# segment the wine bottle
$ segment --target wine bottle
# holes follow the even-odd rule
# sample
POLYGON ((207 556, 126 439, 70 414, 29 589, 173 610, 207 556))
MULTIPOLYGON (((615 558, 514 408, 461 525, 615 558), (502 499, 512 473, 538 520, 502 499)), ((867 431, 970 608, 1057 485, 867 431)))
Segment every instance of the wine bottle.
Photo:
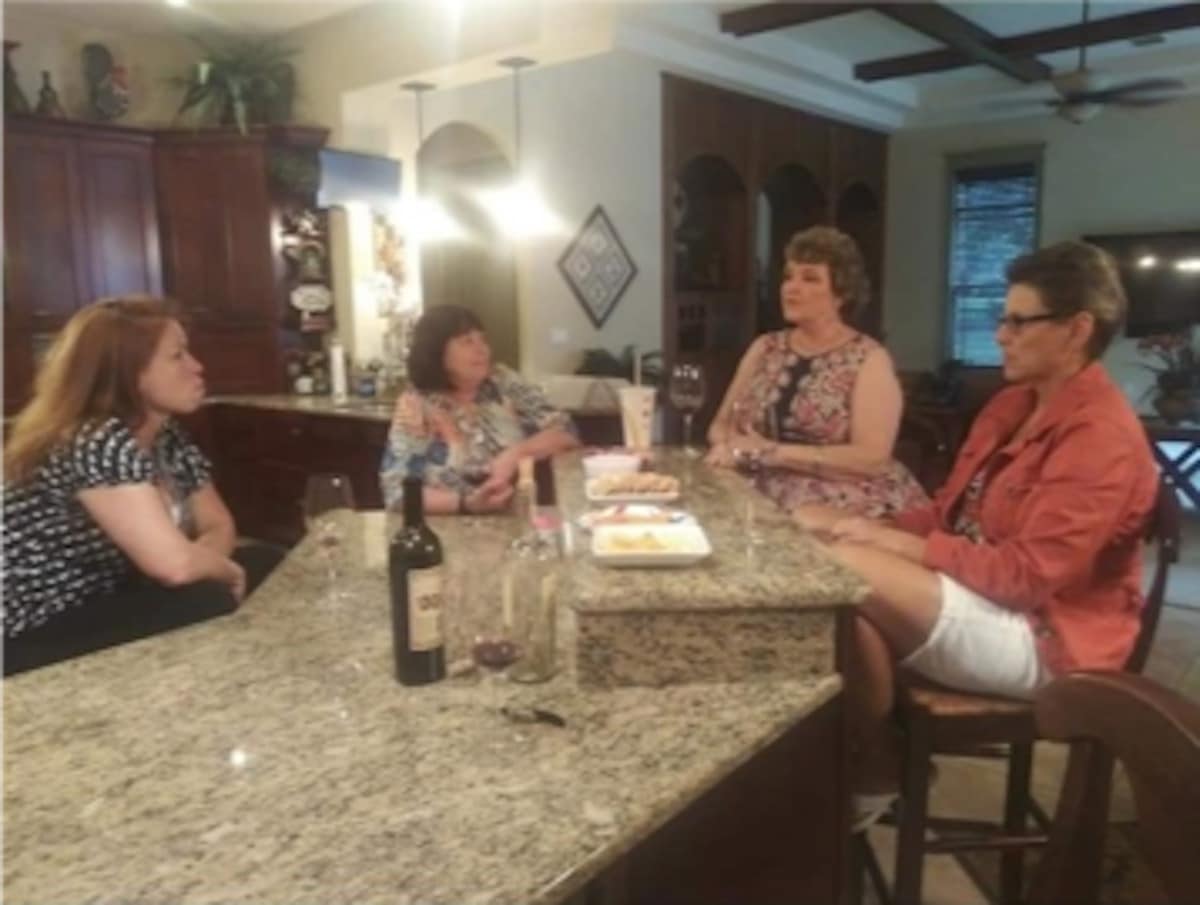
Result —
POLYGON ((549 457, 535 461, 533 468, 533 477, 535 488, 535 502, 533 514, 533 523, 539 539, 543 544, 549 543, 556 548, 556 554, 561 545, 562 521, 558 507, 555 480, 552 461, 549 457))
POLYGON ((445 678, 443 558, 440 540, 424 520, 423 481, 420 477, 406 477, 403 483, 403 502, 404 524, 391 541, 389 551, 389 573, 396 680, 405 685, 428 684, 445 678))

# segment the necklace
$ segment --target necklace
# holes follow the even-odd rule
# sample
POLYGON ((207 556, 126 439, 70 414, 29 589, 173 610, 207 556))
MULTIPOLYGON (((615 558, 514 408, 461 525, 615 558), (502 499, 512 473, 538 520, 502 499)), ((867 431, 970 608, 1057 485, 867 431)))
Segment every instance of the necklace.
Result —
POLYGON ((789 330, 786 337, 786 344, 789 351, 801 357, 810 358, 823 354, 837 348, 852 339, 855 333, 844 324, 840 324, 836 331, 830 334, 831 338, 822 343, 814 344, 806 341, 798 328, 794 327, 789 330))

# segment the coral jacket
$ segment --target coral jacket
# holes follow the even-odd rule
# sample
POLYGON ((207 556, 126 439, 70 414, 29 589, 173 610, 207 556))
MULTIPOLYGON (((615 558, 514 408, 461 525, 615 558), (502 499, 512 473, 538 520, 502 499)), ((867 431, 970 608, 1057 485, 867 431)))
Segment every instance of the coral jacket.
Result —
POLYGON ((1030 387, 1014 386, 999 392, 978 415, 946 482, 930 504, 903 512, 895 519, 898 527, 927 538, 924 565, 951 577, 995 603, 1026 614, 1034 630, 1043 664, 1055 673, 1070 669, 1122 668, 1136 640, 1143 597, 1141 591, 1141 539, 1156 497, 1158 475, 1145 433, 1130 404, 1098 363, 1092 363, 1068 380, 1049 401, 1033 430, 1014 442, 1009 440, 1034 408, 1036 395, 1030 387), (980 516, 983 541, 977 544, 951 530, 964 489, 981 468, 986 468, 980 516))

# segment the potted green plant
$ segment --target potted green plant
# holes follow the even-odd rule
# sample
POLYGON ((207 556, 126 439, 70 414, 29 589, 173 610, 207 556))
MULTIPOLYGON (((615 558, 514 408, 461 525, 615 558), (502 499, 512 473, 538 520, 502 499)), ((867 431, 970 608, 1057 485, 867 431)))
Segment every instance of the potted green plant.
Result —
POLYGON ((227 126, 234 125, 245 135, 251 125, 289 122, 291 118, 295 92, 295 69, 289 60, 297 51, 274 38, 236 37, 209 38, 192 37, 204 54, 188 75, 172 78, 172 83, 185 91, 177 116, 190 112, 198 121, 227 126))

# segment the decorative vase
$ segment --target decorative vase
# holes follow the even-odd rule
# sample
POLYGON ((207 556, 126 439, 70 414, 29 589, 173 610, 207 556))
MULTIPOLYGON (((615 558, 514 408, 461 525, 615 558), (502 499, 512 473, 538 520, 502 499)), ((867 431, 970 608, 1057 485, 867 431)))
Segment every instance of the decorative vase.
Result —
POLYGON ((1165 421, 1172 425, 1189 420, 1200 420, 1200 398, 1187 392, 1176 391, 1169 393, 1160 393, 1153 401, 1154 407, 1165 421))
POLYGON ((21 45, 17 41, 4 40, 4 104, 6 113, 28 114, 32 112, 30 104, 19 84, 10 56, 13 51, 21 45))

